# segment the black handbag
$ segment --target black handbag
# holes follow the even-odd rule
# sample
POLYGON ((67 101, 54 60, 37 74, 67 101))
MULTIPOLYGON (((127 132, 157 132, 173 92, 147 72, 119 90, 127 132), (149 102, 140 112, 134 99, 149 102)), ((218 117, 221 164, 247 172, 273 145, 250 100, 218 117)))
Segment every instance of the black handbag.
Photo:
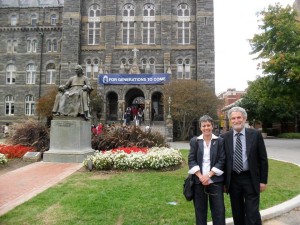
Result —
MULTIPOLYGON (((185 197, 187 201, 189 201, 193 200, 194 196, 194 176, 193 174, 189 174, 184 181, 183 188, 183 194, 185 197)), ((192 138, 194 139, 196 151, 196 157, 197 159, 198 145, 197 137, 192 138)))
POLYGON ((188 175, 186 179, 184 180, 183 189, 183 194, 185 197, 187 201, 189 201, 193 200, 194 196, 194 182, 193 175, 189 174, 191 175, 188 175))

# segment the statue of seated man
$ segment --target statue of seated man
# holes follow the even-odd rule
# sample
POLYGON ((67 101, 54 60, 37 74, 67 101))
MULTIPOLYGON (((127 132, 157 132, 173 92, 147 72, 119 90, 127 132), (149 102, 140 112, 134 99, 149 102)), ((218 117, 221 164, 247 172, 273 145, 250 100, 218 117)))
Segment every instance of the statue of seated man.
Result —
POLYGON ((88 120, 89 110, 89 95, 92 90, 89 79, 83 75, 83 68, 79 65, 75 65, 75 71, 76 75, 70 78, 65 85, 61 85, 58 89, 59 91, 56 97, 53 109, 52 111, 55 116, 60 116, 60 115, 77 117, 78 116, 82 117, 86 120, 88 120))

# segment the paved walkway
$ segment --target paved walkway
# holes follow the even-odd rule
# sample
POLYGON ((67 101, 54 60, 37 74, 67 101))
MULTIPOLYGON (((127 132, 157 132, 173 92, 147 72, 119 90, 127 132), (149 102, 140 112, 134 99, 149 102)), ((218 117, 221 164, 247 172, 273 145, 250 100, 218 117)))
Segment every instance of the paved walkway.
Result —
POLYGON ((21 204, 52 186, 56 184, 82 167, 82 163, 59 163, 41 162, 37 162, 7 173, 0 176, 0 215, 4 214, 15 207, 21 204))

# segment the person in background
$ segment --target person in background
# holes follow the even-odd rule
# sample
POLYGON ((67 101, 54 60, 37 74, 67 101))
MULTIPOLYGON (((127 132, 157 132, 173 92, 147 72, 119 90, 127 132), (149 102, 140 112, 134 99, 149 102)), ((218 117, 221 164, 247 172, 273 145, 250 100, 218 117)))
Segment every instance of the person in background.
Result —
POLYGON ((266 189, 268 177, 268 161, 267 154, 263 138, 260 132, 255 129, 245 128, 245 124, 247 119, 247 114, 244 108, 238 107, 233 107, 228 112, 228 117, 233 129, 221 135, 224 139, 224 145, 226 156, 226 191, 229 193, 230 197, 233 219, 235 225, 261 225, 262 223, 259 209, 260 193, 266 189))
POLYGON ((224 185, 223 183, 224 179, 225 155, 223 144, 223 139, 214 135, 212 132, 213 128, 213 121, 211 117, 204 115, 199 120, 200 129, 202 133, 199 137, 195 137, 190 140, 190 150, 188 158, 189 174, 194 174, 194 196, 193 201, 195 210, 196 222, 197 225, 207 225, 208 200, 209 200, 211 213, 213 222, 213 225, 225 225, 225 217, 224 194, 223 195, 224 185))
POLYGON ((97 129, 95 125, 93 123, 91 130, 93 135, 96 135, 97 133, 97 129))
POLYGON ((99 123, 96 129, 97 131, 97 135, 101 135, 103 130, 103 126, 102 123, 99 123))
POLYGON ((138 121, 138 125, 141 126, 143 119, 143 112, 142 108, 139 108, 138 111, 137 115, 138 121))
POLYGON ((9 123, 6 123, 4 127, 4 131, 3 131, 6 138, 9 134, 9 123))

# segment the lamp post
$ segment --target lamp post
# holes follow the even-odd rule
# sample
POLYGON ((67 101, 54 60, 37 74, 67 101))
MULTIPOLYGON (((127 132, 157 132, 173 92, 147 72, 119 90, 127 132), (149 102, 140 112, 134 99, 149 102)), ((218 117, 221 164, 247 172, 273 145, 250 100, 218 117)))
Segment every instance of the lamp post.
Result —
POLYGON ((170 109, 171 103, 171 97, 169 96, 168 100, 168 104, 169 110, 167 118, 170 119, 171 117, 171 113, 170 109))
POLYGON ((39 87, 39 98, 41 98, 41 88, 42 82, 41 84, 42 72, 43 54, 43 48, 44 34, 43 32, 39 32, 39 33, 41 37, 41 44, 40 49, 41 47, 40 52, 40 72, 39 87))

